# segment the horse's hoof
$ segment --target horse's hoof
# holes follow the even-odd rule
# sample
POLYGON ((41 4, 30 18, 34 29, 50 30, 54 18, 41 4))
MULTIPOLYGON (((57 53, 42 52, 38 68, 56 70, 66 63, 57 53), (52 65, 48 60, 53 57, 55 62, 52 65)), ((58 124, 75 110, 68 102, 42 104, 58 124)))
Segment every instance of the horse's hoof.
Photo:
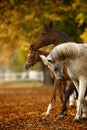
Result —
POLYGON ((81 117, 81 121, 82 120, 86 121, 87 119, 87 117, 81 117))
POLYGON ((49 116, 49 113, 45 113, 45 116, 49 116))
POLYGON ((80 122, 80 120, 75 118, 72 120, 75 122, 80 122))
POLYGON ((65 115, 61 114, 59 115, 58 115, 57 119, 63 119, 65 115))

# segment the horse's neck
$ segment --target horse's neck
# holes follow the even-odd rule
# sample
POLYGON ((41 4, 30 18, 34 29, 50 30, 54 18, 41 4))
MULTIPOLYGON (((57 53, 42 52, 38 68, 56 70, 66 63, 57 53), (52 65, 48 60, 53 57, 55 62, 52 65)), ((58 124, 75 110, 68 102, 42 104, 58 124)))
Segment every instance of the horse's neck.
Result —
POLYGON ((57 30, 56 31, 56 36, 53 44, 55 45, 62 44, 63 43, 68 42, 71 41, 69 42, 75 41, 73 39, 66 34, 61 31, 57 30))
POLYGON ((47 56, 49 53, 41 50, 38 50, 38 54, 41 55, 47 56))
POLYGON ((40 55, 42 55, 46 56, 50 53, 40 50, 38 50, 38 61, 39 61, 43 63, 42 58, 41 60, 40 55))

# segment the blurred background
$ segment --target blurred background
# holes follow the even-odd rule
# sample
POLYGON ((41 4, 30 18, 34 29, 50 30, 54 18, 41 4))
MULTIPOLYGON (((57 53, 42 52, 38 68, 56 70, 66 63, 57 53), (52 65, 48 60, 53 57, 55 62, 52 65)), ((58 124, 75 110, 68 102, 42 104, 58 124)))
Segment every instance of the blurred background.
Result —
MULTIPOLYGON (((38 63, 28 71, 24 70, 24 65, 26 61, 29 46, 30 46, 39 33, 43 27, 43 22, 46 22, 48 25, 50 21, 53 21, 53 24, 55 28, 64 32, 74 39, 77 42, 87 42, 87 1, 83 0, 31 0, 0 0, 0 83, 15 82, 41 82, 46 84, 50 83, 48 74, 47 73, 48 78, 43 76, 45 72, 46 74, 46 69, 43 70, 42 64, 38 63)), ((54 46, 52 46, 45 47, 45 51, 49 51, 54 46)))

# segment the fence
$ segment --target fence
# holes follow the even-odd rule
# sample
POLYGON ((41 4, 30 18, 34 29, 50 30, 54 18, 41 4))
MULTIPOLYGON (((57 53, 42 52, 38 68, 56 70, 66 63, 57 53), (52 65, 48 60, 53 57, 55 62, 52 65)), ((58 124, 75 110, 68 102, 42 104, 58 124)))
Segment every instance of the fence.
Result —
POLYGON ((29 81, 33 80, 34 81, 44 81, 44 76, 42 75, 44 75, 42 71, 39 71, 31 70, 27 72, 18 72, 16 73, 12 72, 0 73, 0 82, 4 82, 13 81, 20 80, 24 80, 28 79, 29 81))

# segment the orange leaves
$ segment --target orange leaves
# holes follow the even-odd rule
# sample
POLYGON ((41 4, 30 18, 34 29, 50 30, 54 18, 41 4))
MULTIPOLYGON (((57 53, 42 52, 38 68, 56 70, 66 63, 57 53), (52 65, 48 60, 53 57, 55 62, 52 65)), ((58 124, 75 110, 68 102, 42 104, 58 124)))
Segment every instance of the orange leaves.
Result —
MULTIPOLYGON (((34 40, 37 35, 40 31, 43 25, 42 26, 43 21, 46 21, 48 24, 51 19, 54 23, 54 26, 60 30, 62 30, 72 37, 76 40, 78 40, 87 41, 86 38, 86 34, 87 16, 86 18, 87 11, 86 9, 87 5, 85 0, 73 1, 70 2, 66 1, 55 0, 49 1, 42 1, 38 0, 30 1, 26 0, 22 1, 16 0, 7 0, 9 1, 4 0, 4 3, 2 0, 0 3, 1 7, 0 20, 0 44, 1 48, 0 53, 0 62, 3 58, 3 62, 2 65, 3 67, 3 64, 8 65, 8 62, 4 60, 3 57, 3 55, 7 55, 8 60, 9 59, 11 59, 11 55, 16 52, 16 56, 12 57, 13 61, 10 62, 10 60, 9 61, 9 65, 13 65, 14 67, 16 66, 15 63, 20 64, 20 67, 21 69, 24 63, 24 60, 25 54, 27 50, 27 46, 29 46, 34 40), (19 55, 19 54, 19 52, 22 57, 21 59, 19 55), (68 29, 67 27, 68 25, 68 29), (77 30, 76 28, 77 26, 77 30)), ((50 50, 50 47, 47 47, 46 50, 50 50)))
MULTIPOLYGON (((59 120, 57 118, 61 108, 61 103, 57 95, 56 107, 55 105, 51 111, 49 116, 45 116, 45 112, 47 108, 49 102, 50 96, 50 88, 45 86, 37 88, 28 88, 29 85, 30 87, 30 84, 27 84, 27 87, 25 87, 24 88, 22 84, 18 84, 12 85, 14 86, 7 84, 9 85, 1 85, 0 98, 0 128, 2 129, 6 129, 11 130, 9 129, 16 130, 14 129, 29 130, 68 130, 66 129, 74 130, 78 130, 87 129, 86 121, 83 121, 76 123, 72 121, 74 117, 76 110, 77 109, 68 107, 68 112, 67 110, 68 115, 66 115, 63 119, 59 120)), ((26 84, 24 85, 26 86, 26 84)))

